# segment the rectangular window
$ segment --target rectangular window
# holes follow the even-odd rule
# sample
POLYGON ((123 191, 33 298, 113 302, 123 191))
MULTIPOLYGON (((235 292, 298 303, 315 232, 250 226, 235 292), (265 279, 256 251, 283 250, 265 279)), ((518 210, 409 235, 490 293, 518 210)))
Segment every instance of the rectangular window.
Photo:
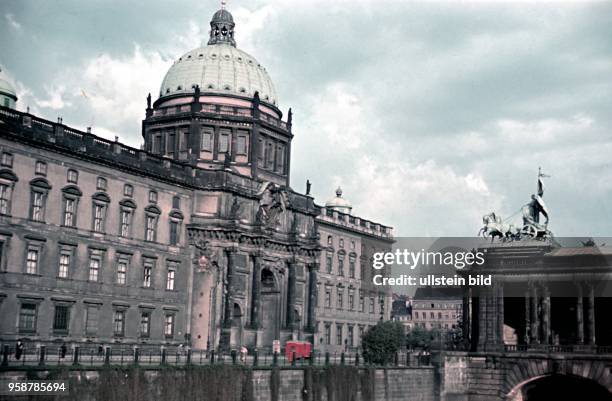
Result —
POLYGON ((47 164, 44 162, 40 161, 36 161, 35 168, 35 175, 37 175, 46 176, 47 172, 47 164))
POLYGON ((38 272, 39 250, 37 249, 28 249, 27 253, 26 262, 26 273, 29 274, 37 274, 38 272))
POLYGON ((64 198, 64 219, 63 224, 67 227, 75 227, 76 218, 76 200, 72 198, 64 198))
POLYGON ((44 221, 44 200, 45 196, 43 192, 37 191, 32 191, 31 217, 32 220, 41 222, 44 221))
POLYGON ((32 333, 36 331, 37 313, 37 305, 34 303, 22 303, 21 305, 19 317, 19 331, 22 332, 32 333))
POLYGON ((340 276, 344 276, 344 256, 340 255, 338 257, 338 275, 340 276))
POLYGON ((326 267, 327 273, 331 274, 332 272, 332 267, 333 259, 331 254, 329 252, 326 257, 326 267))
POLYGON ((354 337, 353 339, 354 332, 353 334, 354 329, 353 326, 348 326, 347 338, 349 347, 353 347, 354 345, 354 337))
POLYGON ((359 326, 358 332, 359 334, 359 341, 361 341, 363 337, 364 333, 364 328, 363 326, 359 326))
POLYGON ((10 214, 10 209, 11 191, 12 187, 7 184, 2 183, 1 185, 0 183, 0 214, 6 215, 10 214))
POLYGON ((325 292, 325 307, 327 308, 331 308, 331 289, 326 289, 325 292))
POLYGON ((352 257, 349 261, 349 274, 350 278, 355 278, 355 261, 352 257))
POLYGON ((69 306, 63 305, 56 305, 55 308, 53 327, 54 332, 67 333, 69 328, 69 310, 70 312, 69 306))
POLYGON ((173 314, 167 314, 165 317, 165 324, 164 333, 167 338, 169 338, 173 337, 174 333, 175 315, 173 314))
POLYGON ((179 241, 179 222, 171 219, 170 224, 170 245, 177 245, 179 241))
POLYGON ((119 285, 126 285, 127 271, 128 264, 126 260, 119 260, 117 264, 117 276, 116 283, 119 285))
POLYGON ((93 231, 96 232, 100 233, 104 232, 104 228, 105 212, 106 205, 98 203, 94 205, 93 231))
POLYGON ((173 268, 169 268, 167 272, 167 277, 166 290, 174 290, 175 286, 175 276, 176 272, 173 268))
POLYGON ((96 186, 97 190, 105 191, 107 188, 107 181, 106 179, 102 177, 98 177, 96 182, 96 186))
POLYGON ((201 150, 211 152, 213 147, 213 132, 209 130, 203 130, 201 134, 202 138, 201 146, 201 150))
POLYGON ((85 329, 86 335, 97 335, 99 316, 99 307, 96 305, 88 305, 86 311, 86 325, 85 329))
POLYGON ((146 311, 148 312, 142 312, 141 314, 140 329, 140 336, 143 337, 149 337, 150 333, 151 313, 151 312, 146 311))
POLYGON ((171 155, 175 153, 176 145, 176 136, 174 133, 170 133, 168 136, 167 152, 166 153, 171 155))
POLYGON ((360 296, 359 303, 359 309, 361 313, 365 312, 365 300, 363 296, 360 296))
POLYGON ((122 237, 129 237, 130 230, 131 214, 132 214, 131 210, 127 209, 123 209, 122 211, 121 209, 121 213, 120 220, 121 218, 120 235, 122 237))
POLYGON ((172 208, 175 209, 180 209, 180 197, 178 196, 173 196, 172 201, 172 208))
POLYGON ((266 168, 270 169, 271 171, 274 167, 274 145, 272 142, 268 142, 266 146, 266 168))
POLYGON ((89 267, 89 281, 96 282, 98 281, 100 266, 100 260, 97 258, 92 258, 94 257, 90 258, 89 267))
POLYGON ((354 308, 354 294, 351 292, 349 292, 348 299, 348 304, 349 310, 353 310, 354 308))
POLYGON ((125 311, 121 310, 115 310, 113 316, 113 332, 114 336, 123 336, 125 332, 125 311))
POLYGON ((161 150, 162 138, 160 134, 158 134, 153 137, 152 148, 152 153, 157 154, 161 153, 161 150))
POLYGON ((371 297, 370 300, 370 304, 369 313, 373 314, 375 311, 375 301, 373 297, 371 297))
POLYGON ((189 132, 187 129, 183 129, 182 131, 181 129, 180 147, 179 151, 185 151, 188 149, 189 139, 189 132))
POLYGON ((278 146, 277 144, 276 159, 276 168, 275 170, 279 173, 284 174, 285 166, 285 146, 281 144, 279 144, 278 146))
POLYGON ((149 190, 149 203, 151 203, 156 204, 158 200, 158 195, 156 191, 151 190, 150 192, 149 190))
POLYGON ((331 343, 331 326, 330 324, 326 324, 325 327, 325 343, 328 345, 332 344, 331 343))
POLYGON ((342 345, 342 341, 343 327, 341 324, 337 324, 336 327, 336 344, 338 345, 342 345))
POLYGON ((218 148, 219 153, 229 153, 230 151, 230 137, 229 133, 224 133, 222 132, 219 136, 219 150, 218 148))
POLYGON ((133 195, 133 186, 129 184, 125 184, 124 186, 124 190, 123 192, 125 197, 130 197, 130 199, 133 195))
POLYGON ((67 182, 70 183, 77 184, 78 180, 78 173, 76 170, 70 169, 69 169, 67 173, 67 182))
POLYGON ((65 251, 60 254, 59 260, 59 264, 58 277, 63 278, 68 278, 68 274, 70 266, 71 253, 65 252, 65 251))
POLYGON ((243 135, 239 135, 237 138, 237 154, 241 155, 245 155, 248 153, 247 150, 247 137, 243 135))
POLYGON ((343 291, 339 289, 337 291, 337 308, 339 309, 343 309, 343 291))
POLYGON ((148 241, 154 242, 156 239, 156 233, 157 217, 152 215, 147 215, 146 220, 146 225, 145 240, 148 241))
POLYGON ((12 168, 13 164, 13 156, 12 154, 7 152, 3 152, 2 155, 0 164, 3 166, 7 167, 12 168))
POLYGON ((152 284, 152 275, 153 267, 151 263, 152 262, 145 262, 145 264, 143 268, 143 287, 148 288, 150 288, 152 284))

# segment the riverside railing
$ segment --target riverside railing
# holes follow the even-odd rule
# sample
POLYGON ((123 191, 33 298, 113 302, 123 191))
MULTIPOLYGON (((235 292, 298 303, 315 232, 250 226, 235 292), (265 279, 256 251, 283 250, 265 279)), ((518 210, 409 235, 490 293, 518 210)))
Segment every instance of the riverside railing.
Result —
MULTIPOLYGON (((256 367, 286 367, 338 365, 346 365, 359 366, 368 364, 360 353, 344 353, 314 352, 308 359, 295 354, 289 355, 255 350, 245 354, 235 351, 223 353, 212 350, 191 349, 187 347, 177 348, 141 348, 137 347, 127 348, 72 346, 68 347, 43 345, 39 346, 24 346, 20 355, 16 352, 15 346, 3 345, 1 350, 0 369, 36 367, 56 367, 61 366, 72 367, 135 366, 177 366, 222 364, 229 365, 240 365, 256 367)), ((416 352, 398 352, 388 365, 399 367, 417 367, 430 366, 430 353, 416 352)))

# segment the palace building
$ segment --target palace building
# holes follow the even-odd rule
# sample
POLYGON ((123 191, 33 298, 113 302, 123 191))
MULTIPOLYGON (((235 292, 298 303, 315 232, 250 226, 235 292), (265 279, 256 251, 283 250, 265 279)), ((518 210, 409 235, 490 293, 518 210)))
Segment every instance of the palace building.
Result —
POLYGON ((140 150, 86 132, 15 109, 16 92, 7 80, 0 79, 0 316, 0 340, 62 341, 71 342, 188 345, 199 349, 270 348, 274 340, 304 339, 326 346, 356 346, 362 330, 389 316, 390 294, 373 288, 369 282, 369 259, 374 251, 390 249, 393 239, 391 228, 352 215, 350 208, 335 202, 320 208, 309 194, 300 194, 290 187, 292 112, 282 115, 274 86, 265 68, 254 58, 236 47, 233 16, 224 8, 213 15, 208 43, 181 56, 167 72, 155 102, 149 94, 142 129, 144 145, 140 150))

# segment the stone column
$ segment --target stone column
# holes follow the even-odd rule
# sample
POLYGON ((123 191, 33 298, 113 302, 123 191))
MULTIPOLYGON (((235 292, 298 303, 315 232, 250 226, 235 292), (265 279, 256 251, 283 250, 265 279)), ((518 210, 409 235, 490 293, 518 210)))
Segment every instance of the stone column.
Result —
POLYGON ((595 327, 595 308, 594 285, 589 283, 588 288, 588 316, 587 318, 589 334, 589 344, 594 345, 596 344, 595 327))
POLYGON ((294 260, 288 264, 288 278, 287 299, 286 324, 287 328, 291 329, 295 329, 295 316, 294 312, 296 304, 296 273, 297 265, 294 260))
POLYGON ((530 294, 528 289, 525 293, 524 299, 525 305, 525 316, 524 339, 524 343, 526 344, 530 344, 531 327, 531 322, 530 315, 531 311, 530 306, 530 294))
POLYGON ((235 262, 235 249, 231 248, 227 250, 227 259, 228 263, 227 268, 227 272, 225 290, 225 297, 224 320, 224 327, 231 327, 231 324, 233 316, 233 306, 234 302, 233 291, 234 266, 235 262))
POLYGON ((539 344, 539 325, 538 304, 538 292, 537 287, 535 283, 531 283, 531 343, 535 344, 539 344))
POLYGON ((308 325, 308 329, 314 333, 316 330, 316 306, 318 294, 317 293, 317 274, 319 267, 319 263, 313 263, 309 265, 309 291, 308 316, 307 321, 308 325))
POLYGON ((543 323, 543 331, 542 335, 543 335, 542 343, 547 344, 552 344, 551 337, 551 318, 550 314, 551 310, 550 297, 550 293, 548 287, 544 284, 543 291, 542 308, 543 320, 542 325, 543 323))
POLYGON ((582 283, 576 283, 577 288, 576 311, 577 333, 577 344, 584 344, 584 325, 583 291, 582 283))
POLYGON ((260 292, 261 280, 262 259, 261 255, 257 254, 258 255, 253 256, 253 272, 251 294, 251 312, 250 317, 251 327, 254 329, 258 329, 260 324, 259 319, 260 300, 261 296, 260 292))
POLYGON ((503 346, 504 342, 504 288, 502 283, 498 283, 496 294, 497 298, 496 300, 497 302, 497 343, 503 346))

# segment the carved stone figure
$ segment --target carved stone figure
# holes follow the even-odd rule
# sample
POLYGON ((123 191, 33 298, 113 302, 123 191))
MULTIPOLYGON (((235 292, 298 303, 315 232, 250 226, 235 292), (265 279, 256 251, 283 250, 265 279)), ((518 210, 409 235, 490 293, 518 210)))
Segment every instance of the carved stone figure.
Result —
POLYGON ((272 228, 277 228, 280 222, 280 216, 287 208, 289 202, 287 197, 286 190, 277 185, 270 182, 263 183, 261 188, 257 195, 260 197, 259 207, 256 216, 256 223, 272 228))

